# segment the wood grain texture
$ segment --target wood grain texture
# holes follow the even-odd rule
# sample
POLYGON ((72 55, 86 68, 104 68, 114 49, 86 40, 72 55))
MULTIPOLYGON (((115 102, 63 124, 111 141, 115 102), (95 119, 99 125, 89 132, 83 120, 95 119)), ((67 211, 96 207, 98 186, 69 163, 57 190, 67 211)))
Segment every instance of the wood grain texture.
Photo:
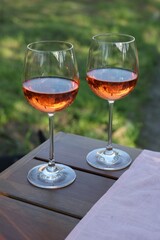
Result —
POLYGON ((1 181, 0 182, 0 190, 1 194, 25 201, 42 207, 50 209, 69 215, 79 218, 82 218, 98 199, 114 184, 115 180, 110 179, 92 174, 76 170, 77 177, 74 183, 67 187, 62 189, 52 190, 48 190, 35 187, 30 184, 27 179, 27 174, 29 170, 34 166, 43 162, 32 159, 34 160, 25 163, 22 168, 20 167, 15 170, 6 178, 0 177, 1 181))
POLYGON ((46 240, 44 239, 64 240, 64 239, 79 221, 80 220, 67 216, 35 206, 22 202, 6 197, 2 196, 0 198, 0 207, 1 205, 0 214, 0 240, 24 240, 41 239, 46 240))

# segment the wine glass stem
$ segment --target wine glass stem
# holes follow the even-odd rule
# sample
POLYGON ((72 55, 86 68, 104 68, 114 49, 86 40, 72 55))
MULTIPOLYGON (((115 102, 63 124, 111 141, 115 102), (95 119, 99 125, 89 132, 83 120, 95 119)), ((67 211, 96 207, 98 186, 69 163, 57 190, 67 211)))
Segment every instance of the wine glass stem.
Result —
POLYGON ((109 150, 111 153, 113 149, 112 144, 112 121, 113 111, 113 107, 114 101, 108 101, 109 105, 109 121, 108 125, 109 123, 108 132, 108 143, 106 149, 107 153, 109 150))
POLYGON ((49 139, 50 143, 49 156, 49 161, 48 166, 51 167, 55 167, 54 151, 54 129, 53 122, 54 114, 52 113, 50 113, 48 114, 49 118, 49 136, 50 134, 49 139))

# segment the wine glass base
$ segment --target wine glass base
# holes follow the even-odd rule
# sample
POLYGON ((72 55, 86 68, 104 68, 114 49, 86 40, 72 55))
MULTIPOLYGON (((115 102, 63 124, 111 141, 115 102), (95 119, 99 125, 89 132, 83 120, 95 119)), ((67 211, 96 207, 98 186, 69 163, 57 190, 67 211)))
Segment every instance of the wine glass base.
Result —
POLYGON ((107 149, 103 148, 99 148, 101 149, 96 149, 88 153, 86 159, 89 164, 90 165, 98 169, 105 170, 119 170, 123 169, 127 167, 131 164, 132 160, 128 153, 125 152, 119 149, 113 149, 112 154, 106 154, 103 152, 107 149))
POLYGON ((31 169, 28 173, 27 178, 30 183, 35 186, 40 188, 51 189, 57 189, 65 187, 73 183, 76 178, 76 174, 74 170, 71 168, 65 165, 61 164, 56 164, 56 171, 52 172, 47 171, 46 168, 49 165, 47 164, 41 164, 31 169))

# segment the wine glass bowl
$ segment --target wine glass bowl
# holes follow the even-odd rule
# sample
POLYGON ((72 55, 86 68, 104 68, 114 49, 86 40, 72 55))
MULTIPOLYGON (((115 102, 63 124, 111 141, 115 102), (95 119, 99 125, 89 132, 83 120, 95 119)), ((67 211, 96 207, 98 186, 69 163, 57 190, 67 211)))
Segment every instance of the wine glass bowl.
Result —
POLYGON ((90 152, 87 156, 87 162, 91 165, 96 168, 107 170, 117 170, 122 169, 126 167, 131 164, 132 160, 130 156, 125 152, 119 149, 114 149, 112 146, 112 118, 113 104, 115 100, 118 100, 126 96, 131 93, 134 89, 137 83, 138 77, 138 56, 136 47, 135 42, 135 38, 129 35, 121 34, 100 34, 96 35, 92 38, 91 45, 89 51, 87 67, 86 78, 89 86, 93 93, 99 97, 108 101, 109 105, 109 118, 108 143, 106 147, 101 149, 96 149, 90 152))
POLYGON ((71 43, 60 41, 40 41, 29 44, 26 51, 24 69, 24 77, 22 89, 27 100, 30 105, 39 111, 47 113, 49 117, 50 142, 49 163, 37 166, 30 170, 27 177, 30 183, 38 187, 45 188, 59 188, 64 187, 72 183, 76 177, 75 171, 66 165, 55 163, 54 148, 54 140, 53 117, 55 113, 64 109, 71 105, 75 99, 79 88, 79 74, 73 45, 71 43))

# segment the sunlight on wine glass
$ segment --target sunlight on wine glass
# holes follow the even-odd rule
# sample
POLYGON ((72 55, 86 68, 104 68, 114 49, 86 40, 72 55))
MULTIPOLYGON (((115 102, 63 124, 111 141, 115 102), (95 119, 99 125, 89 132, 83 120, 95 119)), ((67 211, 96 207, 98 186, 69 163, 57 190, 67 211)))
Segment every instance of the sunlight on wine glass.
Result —
POLYGON ((125 152, 119 149, 112 148, 112 117, 113 107, 114 101, 122 98, 126 96, 132 92, 136 85, 138 78, 138 55, 137 50, 135 44, 135 39, 133 36, 122 34, 101 34, 93 37, 91 43, 89 51, 87 67, 86 79, 92 91, 98 96, 103 99, 107 100, 109 104, 109 119, 108 142, 106 148, 95 149, 88 154, 86 159, 89 164, 94 167, 105 170, 117 170, 122 169, 126 167, 131 164, 132 160, 130 156, 125 152))
POLYGON ((24 95, 31 106, 40 111, 47 113, 49 117, 50 143, 49 163, 37 166, 30 170, 27 177, 30 183, 38 187, 45 188, 59 188, 64 187, 72 183, 76 177, 75 171, 66 165, 55 163, 54 150, 54 140, 53 117, 55 113, 66 108, 72 104, 78 92, 79 86, 79 76, 73 44, 60 41, 41 41, 32 43, 27 46, 24 68, 24 72, 23 89, 24 95))

